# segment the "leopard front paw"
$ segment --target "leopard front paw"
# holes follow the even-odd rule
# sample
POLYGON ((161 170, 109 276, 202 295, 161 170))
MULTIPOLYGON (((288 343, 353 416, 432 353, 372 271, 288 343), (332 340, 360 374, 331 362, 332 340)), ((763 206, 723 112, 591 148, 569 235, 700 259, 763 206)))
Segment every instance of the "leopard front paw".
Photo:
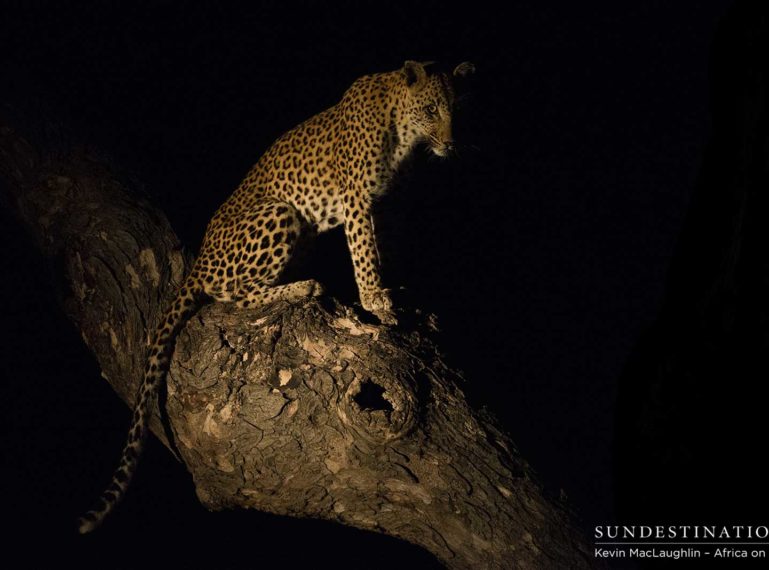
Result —
POLYGON ((382 324, 387 325, 394 326, 398 324, 398 321, 394 311, 373 311, 373 313, 379 320, 382 324))
POLYGON ((389 290, 383 289, 370 290, 372 291, 361 292, 360 297, 363 308, 372 313, 384 324, 393 325, 397 324, 397 319, 394 312, 392 302, 389 295, 389 290))
POLYGON ((360 298, 363 308, 372 313, 392 311, 393 306, 389 295, 389 291, 385 289, 373 289, 365 291, 361 291, 360 298))

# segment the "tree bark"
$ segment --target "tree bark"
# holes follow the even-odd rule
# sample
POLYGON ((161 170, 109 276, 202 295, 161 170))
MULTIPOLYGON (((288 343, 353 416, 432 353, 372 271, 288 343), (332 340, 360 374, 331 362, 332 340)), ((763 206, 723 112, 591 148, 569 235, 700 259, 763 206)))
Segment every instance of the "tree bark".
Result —
MULTIPOLYGON (((284 515, 322 518, 399 537, 426 548, 450 568, 586 568, 595 565, 586 542, 564 506, 545 498, 540 484, 507 435, 489 417, 467 406, 461 375, 448 367, 431 337, 431 319, 415 311, 408 326, 393 328, 368 323, 353 310, 331 299, 312 299, 294 304, 279 303, 259 310, 240 310, 224 304, 207 305, 193 318, 179 336, 162 404, 153 418, 152 431, 178 453, 193 477, 200 502, 209 509, 252 508, 284 515)), ((44 254, 56 262, 63 279, 63 306, 102 368, 102 374, 125 402, 131 406, 143 369, 147 337, 191 263, 163 214, 122 184, 107 165, 80 149, 57 158, 42 155, 9 127, 0 123, 0 170, 10 199, 44 254)))

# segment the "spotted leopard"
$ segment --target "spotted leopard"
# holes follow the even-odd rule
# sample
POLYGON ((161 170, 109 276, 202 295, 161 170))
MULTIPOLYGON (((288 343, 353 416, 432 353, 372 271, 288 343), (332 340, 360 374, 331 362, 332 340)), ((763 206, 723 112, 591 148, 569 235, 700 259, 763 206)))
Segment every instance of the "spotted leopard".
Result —
POLYGON ((146 433, 153 397, 168 370, 177 335, 192 314, 207 300, 234 302, 241 307, 256 307, 279 300, 293 301, 322 293, 321 285, 312 280, 276 285, 296 246, 301 233, 310 227, 321 233, 343 223, 351 256, 361 305, 386 324, 397 324, 389 292, 383 288, 371 214, 372 200, 385 191, 397 168, 419 143, 426 142, 434 154, 445 157, 453 148, 452 119, 454 104, 454 80, 475 72, 472 63, 460 63, 451 74, 428 71, 428 65, 408 60, 400 70, 364 76, 354 82, 338 103, 282 135, 258 161, 228 200, 219 208, 208 225, 199 256, 156 330, 134 409, 131 426, 118 469, 95 507, 78 521, 81 534, 95 530, 123 496, 134 473, 146 433))

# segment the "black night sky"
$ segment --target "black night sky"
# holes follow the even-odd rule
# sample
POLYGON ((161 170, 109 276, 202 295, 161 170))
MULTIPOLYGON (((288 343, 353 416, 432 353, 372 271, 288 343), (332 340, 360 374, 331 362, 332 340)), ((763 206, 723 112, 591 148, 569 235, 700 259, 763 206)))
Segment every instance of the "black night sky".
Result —
MULTIPOLYGON (((474 2, 456 9, 448 3, 296 3, 80 2, 21 3, 0 16, 0 108, 18 126, 45 138, 46 122, 61 121, 61 130, 101 151, 163 209, 185 246, 196 252, 208 219, 265 149, 280 133, 336 102, 355 77, 400 67, 405 59, 475 62, 478 74, 455 127, 461 156, 446 162, 420 152, 379 208, 388 285, 407 287, 410 302, 436 312, 442 325, 442 346, 468 378, 468 398, 497 415, 554 496, 563 490, 586 529, 616 520, 614 429, 620 380, 637 343, 661 309, 669 269, 701 171, 711 130, 709 62, 715 35, 732 1, 574 2, 510 2, 506 9, 474 2)), ((276 562, 290 568, 342 559, 341 568, 383 568, 398 564, 430 567, 438 563, 420 550, 392 539, 315 521, 297 521, 249 512, 209 514, 197 504, 190 478, 156 441, 150 445, 134 487, 101 532, 83 539, 74 535, 74 520, 106 484, 126 431, 130 413, 100 377, 98 367, 56 303, 53 270, 43 262, 6 205, 1 221, 4 344, 3 511, 20 536, 39 536, 36 547, 23 551, 32 563, 40 553, 99 567, 134 567, 146 556, 137 539, 159 547, 156 562, 173 561, 177 566, 254 567, 276 562)), ((342 233, 336 230, 318 239, 309 269, 335 295, 354 302, 354 280, 342 233)))

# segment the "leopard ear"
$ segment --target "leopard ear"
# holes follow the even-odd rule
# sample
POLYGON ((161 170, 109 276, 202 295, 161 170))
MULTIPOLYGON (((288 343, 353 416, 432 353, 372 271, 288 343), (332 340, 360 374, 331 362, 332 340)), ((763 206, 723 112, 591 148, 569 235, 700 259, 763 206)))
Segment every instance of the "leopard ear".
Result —
POLYGON ((404 64, 402 71, 405 77, 407 86, 413 90, 419 90, 425 84, 427 75, 424 66, 425 64, 410 60, 407 60, 404 64))
POLYGON ((453 72, 453 76, 456 78, 467 78, 475 73, 475 65, 470 62, 462 62, 456 66, 453 72))

